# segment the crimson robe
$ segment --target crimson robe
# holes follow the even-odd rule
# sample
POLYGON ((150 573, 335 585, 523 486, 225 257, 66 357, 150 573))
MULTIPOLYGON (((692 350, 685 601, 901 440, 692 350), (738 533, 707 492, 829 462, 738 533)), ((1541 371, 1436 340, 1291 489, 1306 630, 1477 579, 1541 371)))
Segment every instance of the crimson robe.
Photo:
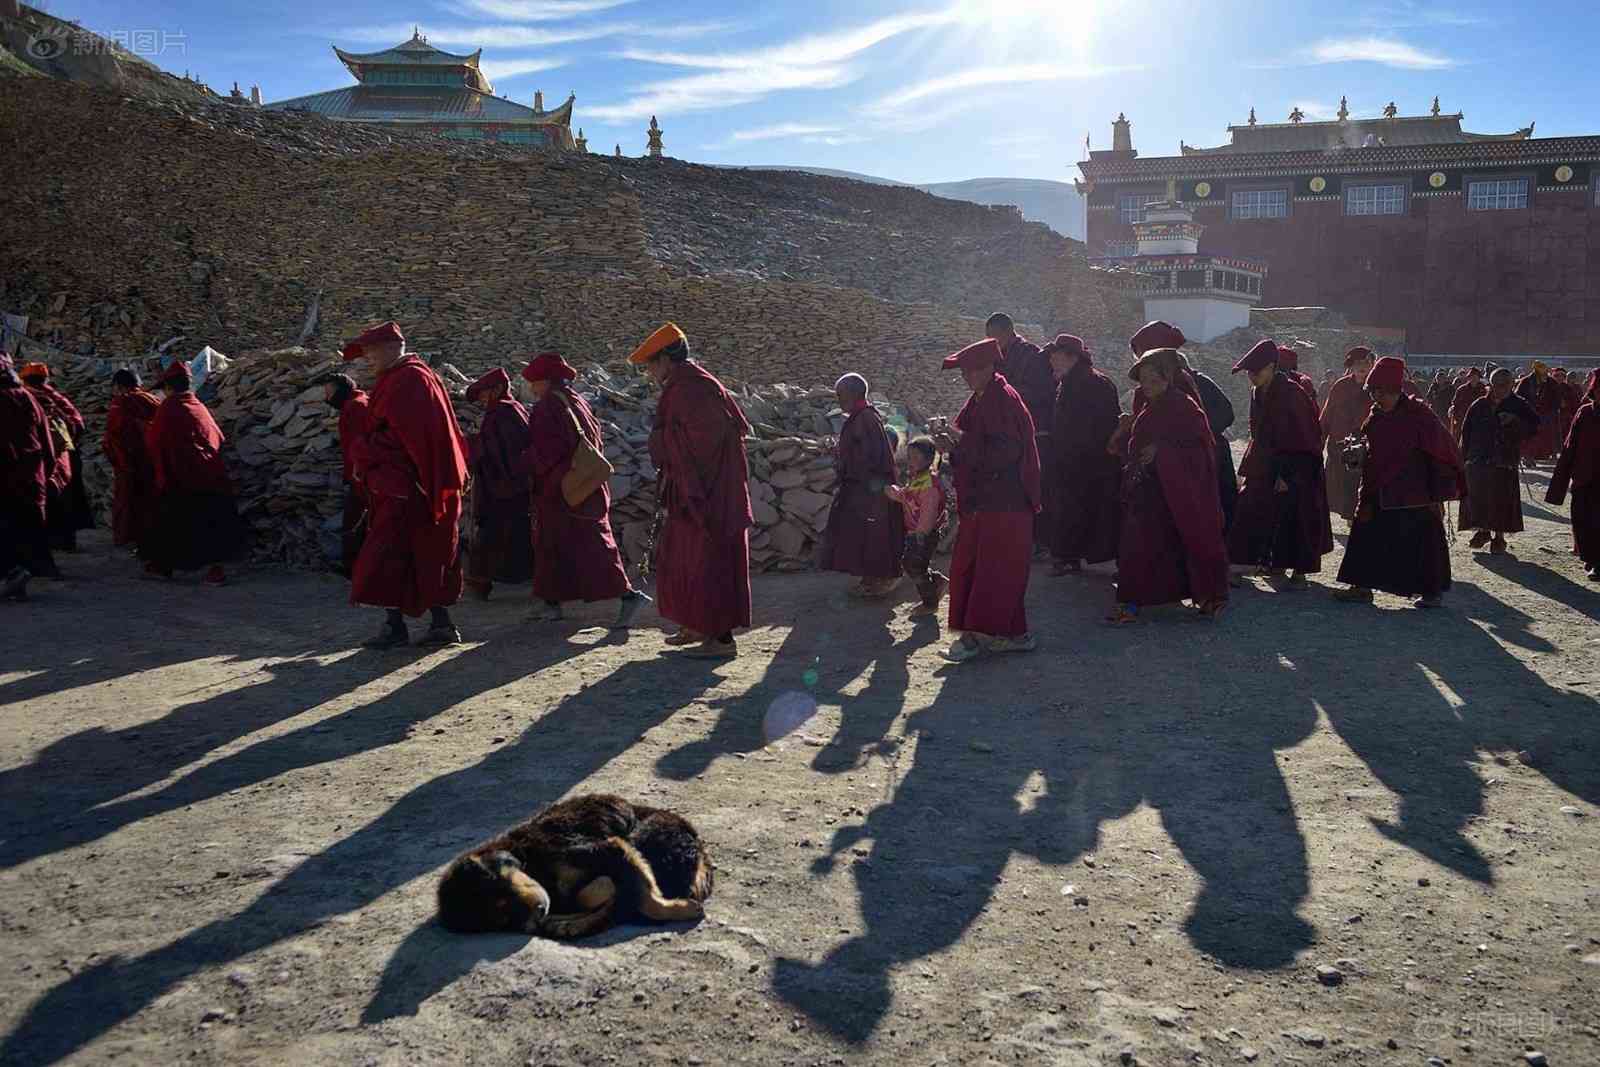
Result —
POLYGON ((1374 404, 1360 431, 1367 443, 1357 511, 1337 577, 1339 582, 1404 596, 1436 596, 1451 587, 1451 573, 1440 504, 1463 496, 1467 479, 1455 442, 1427 404, 1404 395, 1388 413, 1374 404))
POLYGON ((146 445, 147 428, 161 402, 157 397, 141 388, 114 397, 108 411, 102 448, 114 468, 113 504, 113 536, 115 545, 138 544, 154 520, 155 490, 153 468, 146 445))
POLYGON ((504 395, 487 406, 478 432, 469 441, 469 462, 472 472, 472 502, 473 521, 465 582, 487 593, 495 581, 516 583, 527 580, 533 567, 531 495, 523 458, 529 443, 529 414, 519 401, 504 395))
POLYGON ((1001 637, 1018 637, 1028 632, 1024 602, 1031 566, 1034 517, 1041 508, 1041 471, 1033 421, 1022 399, 1002 375, 996 374, 984 389, 968 398, 953 424, 963 433, 952 457, 959 525, 950 576, 949 629, 1001 637))
POLYGON ((459 600, 463 578, 458 549, 458 526, 468 470, 467 445, 456 420, 450 398, 434 372, 418 357, 408 354, 380 375, 371 393, 368 429, 356 448, 355 471, 367 490, 370 511, 367 533, 352 575, 351 603, 396 609, 414 618, 434 607, 445 607, 459 600))
POLYGON ((1335 382, 1329 391, 1321 413, 1320 420, 1326 446, 1325 480, 1330 509, 1348 521, 1355 517, 1360 472, 1347 469, 1343 461, 1343 439, 1358 432, 1370 406, 1363 380, 1348 372, 1335 382))
POLYGON ((161 402, 147 427, 146 442, 156 493, 155 518, 139 546, 140 556, 160 571, 191 570, 224 562, 236 555, 244 535, 238 518, 234 490, 221 453, 225 438, 205 405, 190 391, 171 394, 161 402))
POLYGON ((49 473, 55 462, 55 446, 44 410, 30 391, 11 378, 12 385, 0 380, 0 579, 20 564, 39 574, 54 571, 45 534, 49 473))
POLYGON ((874 579, 887 579, 899 576, 904 534, 904 508, 884 495, 885 488, 895 483, 895 459, 880 416, 870 404, 865 404, 845 420, 834 452, 838 482, 819 554, 819 568, 874 579))
POLYGON ((1467 492, 1459 510, 1459 530, 1487 530, 1499 533, 1521 532, 1524 528, 1518 479, 1521 449, 1527 438, 1540 430, 1540 418, 1526 400, 1513 393, 1497 404, 1487 395, 1474 402, 1463 421, 1461 436, 1461 447, 1467 478, 1467 492), (1514 416, 1509 422, 1501 420, 1502 413, 1514 416))
POLYGON ((370 398, 365 391, 356 388, 339 408, 338 433, 343 464, 344 506, 341 527, 341 573, 350 577, 365 536, 368 505, 366 492, 356 475, 355 465, 356 451, 361 438, 367 431, 370 415, 370 398))
POLYGON ((695 632, 715 638, 750 624, 749 529, 753 524, 744 438, 751 429, 735 400, 715 377, 692 359, 673 366, 657 403, 650 440, 651 459, 661 474, 661 502, 666 514, 656 547, 657 605, 661 616, 695 632))
POLYGON ((1174 385, 1153 402, 1146 402, 1134 422, 1127 451, 1128 466, 1123 475, 1123 513, 1118 555, 1118 601, 1146 607, 1190 598, 1200 603, 1228 599, 1228 559, 1224 540, 1214 441, 1206 413, 1190 394, 1174 385), (1145 449, 1153 445, 1156 451, 1150 464, 1140 460, 1145 449))
POLYGON ((93 516, 83 481, 81 452, 85 421, 71 400, 47 379, 40 384, 28 386, 46 414, 56 439, 56 463, 51 472, 47 522, 52 537, 59 547, 72 548, 76 531, 93 527, 93 516), (62 437, 56 423, 64 427, 68 437, 62 437))
POLYGON ((1082 356, 1059 383, 1048 444, 1054 458, 1055 491, 1052 554, 1059 560, 1095 563, 1116 558, 1120 523, 1120 458, 1106 449, 1120 425, 1120 398, 1115 384, 1082 356))
POLYGON ((1450 410, 1456 387, 1454 383, 1447 378, 1440 376, 1435 378, 1430 385, 1426 395, 1427 402, 1430 408, 1442 422, 1448 424, 1450 410))
POLYGON ((1522 458, 1532 461, 1545 460, 1555 455, 1561 442, 1558 434, 1564 406, 1568 398, 1565 386, 1548 374, 1541 382, 1535 374, 1530 373, 1517 383, 1516 393, 1533 406, 1540 420, 1538 430, 1522 442, 1522 458))
POLYGON ((1468 410, 1475 401, 1488 393, 1488 388, 1482 378, 1470 378, 1456 388, 1450 407, 1448 427, 1453 438, 1459 438, 1462 424, 1468 410))
POLYGON ((1592 386, 1584 402, 1578 407, 1547 490, 1546 501, 1555 506, 1562 504, 1570 487, 1572 495, 1571 520, 1575 552, 1588 568, 1600 568, 1600 410, 1596 407, 1595 390, 1592 386))
POLYGON ((1322 430, 1317 410, 1307 391, 1292 380, 1277 374, 1267 386, 1253 389, 1258 412, 1252 428, 1252 438, 1238 470, 1244 480, 1228 537, 1229 556, 1234 563, 1268 565, 1304 573, 1319 572, 1321 556, 1334 548, 1322 460, 1322 430), (1276 492, 1278 478, 1288 484, 1288 492, 1276 492))
POLYGON ((576 507, 568 505, 561 491, 561 481, 570 470, 580 431, 596 450, 604 452, 602 429, 585 400, 564 383, 552 383, 548 392, 531 410, 526 464, 535 488, 534 506, 533 597, 549 602, 604 600, 619 597, 631 587, 609 519, 611 501, 608 484, 604 483, 576 507))

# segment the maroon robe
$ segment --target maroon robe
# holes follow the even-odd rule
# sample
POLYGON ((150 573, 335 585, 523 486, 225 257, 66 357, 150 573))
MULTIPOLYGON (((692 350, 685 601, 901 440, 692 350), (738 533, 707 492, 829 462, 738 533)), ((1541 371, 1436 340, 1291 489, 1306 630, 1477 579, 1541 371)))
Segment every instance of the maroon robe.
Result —
POLYGON ((1049 357, 1042 349, 1018 334, 1003 350, 1003 358, 996 368, 1022 399, 1033 421, 1041 468, 1041 496, 1039 510, 1035 517, 1033 539, 1038 546, 1053 542, 1058 513, 1055 497, 1057 476, 1053 451, 1048 442, 1052 427, 1057 385, 1049 357))
POLYGON ((1052 553, 1059 560, 1095 563, 1116 558, 1120 523, 1120 458, 1106 449, 1118 427, 1121 413, 1119 395, 1115 384, 1082 356, 1058 384, 1052 423, 1054 429, 1047 440, 1054 460, 1055 490, 1052 553))
POLYGON ((1569 486, 1572 494, 1571 519, 1575 552, 1589 569, 1600 568, 1600 411, 1596 405, 1596 388, 1592 384, 1584 402, 1579 406, 1552 476, 1546 496, 1547 503, 1558 506, 1564 502, 1569 486))
POLYGON ((148 424, 146 442, 156 493, 155 517, 139 547, 139 554, 156 571, 192 570, 225 562, 236 554, 244 537, 237 513, 233 487, 221 452, 225 438, 205 405, 189 390, 166 396, 148 424))
POLYGON ((55 446, 44 410, 30 391, 12 378, 12 385, 0 380, 0 579, 20 564, 39 574, 53 571, 45 530, 49 473, 55 462, 55 446))
POLYGON ((1451 380, 1441 375, 1435 378, 1430 385, 1426 395, 1427 403, 1442 423, 1448 424, 1450 410, 1456 387, 1451 380))
POLYGON ((1228 563, 1218 485, 1214 441, 1205 412, 1186 391, 1173 385, 1154 402, 1145 402, 1134 422, 1127 451, 1129 465, 1123 474, 1123 511, 1118 553, 1118 601, 1145 607, 1190 599, 1200 603, 1228 599, 1228 563), (1150 464, 1140 462, 1143 451, 1153 444, 1156 452, 1150 464))
POLYGON ((530 411, 529 442, 525 464, 535 488, 534 506, 533 597, 554 603, 576 600, 595 601, 619 597, 631 587, 609 520, 611 497, 606 483, 575 508, 568 505, 561 491, 561 479, 568 473, 577 447, 579 427, 590 444, 600 451, 604 450, 602 430, 587 403, 564 383, 551 382, 550 390, 530 411))
POLYGON ((1363 381, 1348 373, 1335 382, 1329 391, 1320 418, 1326 446, 1325 480, 1330 509, 1347 520, 1355 518, 1360 471, 1347 470, 1342 459, 1343 439, 1358 432, 1371 405, 1363 381))
POLYGON ((523 457, 530 443, 529 413, 517 400, 504 395, 487 405, 480 427, 469 443, 469 463, 472 473, 471 505, 473 520, 464 582, 487 596, 495 581, 516 583, 527 580, 533 567, 531 493, 523 457))
POLYGON ((1487 395, 1474 402, 1463 421, 1460 448, 1465 463, 1467 491, 1460 506, 1458 530, 1484 530, 1502 533, 1521 532, 1524 528, 1519 489, 1520 452, 1525 440, 1540 429, 1540 418, 1527 401, 1513 393, 1497 404, 1487 395), (1513 416, 1510 420, 1502 420, 1502 414, 1513 416))
POLYGON ((1522 442, 1522 458, 1532 461, 1540 461, 1554 457, 1562 441, 1558 435, 1564 406, 1568 398, 1565 386, 1548 374, 1541 383, 1535 374, 1530 373, 1517 383, 1516 393, 1533 406, 1540 419, 1538 430, 1522 442))
POLYGON ((953 424, 963 434, 952 456, 959 524, 950 575, 949 629, 999 637, 1018 637, 1028 632, 1024 602, 1031 566, 1034 516, 1040 511, 1041 471, 1033 421, 1022 399, 1002 375, 996 374, 984 389, 968 398, 953 424))
POLYGON ((352 575, 351 602, 399 610, 415 618, 432 608, 455 604, 462 590, 463 577, 458 548, 458 527, 468 470, 467 445, 457 423, 450 399, 434 372, 416 356, 408 354, 380 375, 370 395, 369 425, 356 450, 355 471, 367 490, 370 505, 368 530, 352 575))
POLYGON ((351 574, 365 536, 368 504, 366 491, 357 477, 355 467, 356 452, 361 439, 367 431, 370 414, 370 398, 364 390, 355 389, 339 409, 338 433, 343 463, 343 478, 345 489, 344 507, 341 526, 341 570, 347 577, 351 574))
POLYGON ((137 544, 146 534, 154 520, 155 490, 153 469, 146 445, 147 427, 162 401, 141 388, 113 397, 106 419, 103 449, 114 470, 113 506, 113 538, 116 545, 137 544))
POLYGON ((1488 386, 1482 379, 1469 377, 1467 381, 1457 387, 1450 406, 1448 427, 1453 438, 1459 439, 1462 424, 1467 412, 1475 401, 1488 393, 1488 386))
POLYGON ((1357 512, 1337 577, 1340 582, 1404 596, 1438 596, 1451 585, 1450 560, 1441 513, 1441 503, 1462 497, 1466 477, 1458 451, 1447 430, 1424 402, 1404 395, 1389 413, 1374 405, 1361 429, 1367 445, 1357 512))
POLYGON ((29 386, 51 423, 56 445, 56 463, 51 473, 47 523, 52 537, 59 547, 73 548, 76 531, 93 527, 93 517, 82 475, 82 450, 85 421, 69 398, 47 379, 39 384, 29 386), (64 427, 70 441, 62 437, 56 423, 64 427))
POLYGON ((667 513, 656 546, 657 604, 661 616, 702 635, 718 638, 750 623, 749 529, 753 524, 748 485, 748 464, 743 439, 751 428, 734 399, 715 377, 691 359, 672 367, 657 404, 650 440, 651 459, 662 475, 661 503, 667 513))
POLYGON ((1304 573, 1318 573, 1321 556, 1334 548, 1322 459, 1322 430, 1316 407, 1304 388, 1278 374, 1265 387, 1252 390, 1258 411, 1250 442, 1238 471, 1244 481, 1228 536, 1229 556, 1234 563, 1268 565, 1304 573), (1290 488, 1285 494, 1276 491, 1276 481, 1281 478, 1290 488))
POLYGON ((884 495, 885 488, 895 483, 894 456, 879 413, 869 404, 864 404, 844 422, 835 450, 835 462, 838 484, 828 517, 819 558, 819 568, 876 580, 898 577, 904 542, 904 508, 884 495))

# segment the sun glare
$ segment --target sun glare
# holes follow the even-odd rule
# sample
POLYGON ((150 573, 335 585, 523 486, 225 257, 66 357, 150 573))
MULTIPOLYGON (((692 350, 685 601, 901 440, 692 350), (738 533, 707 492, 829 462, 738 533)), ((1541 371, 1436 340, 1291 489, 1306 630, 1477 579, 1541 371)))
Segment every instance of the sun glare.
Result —
POLYGON ((985 50, 1013 53, 1020 48, 1028 55, 1068 55, 1077 60, 1089 55, 1101 5, 1098 0, 1074 3, 1069 0, 957 0, 956 9, 962 21, 982 33, 988 46, 985 50))

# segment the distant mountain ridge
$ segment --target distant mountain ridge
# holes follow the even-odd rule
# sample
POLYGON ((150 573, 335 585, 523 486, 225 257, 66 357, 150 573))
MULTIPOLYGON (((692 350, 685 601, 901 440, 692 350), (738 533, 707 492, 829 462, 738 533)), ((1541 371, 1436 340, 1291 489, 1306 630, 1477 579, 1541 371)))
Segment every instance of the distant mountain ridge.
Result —
POLYGON ((791 167, 758 167, 749 169, 792 170, 857 180, 873 184, 915 187, 937 196, 981 204, 1010 204, 1018 207, 1026 219, 1043 223, 1062 235, 1081 241, 1085 240, 1085 224, 1082 198, 1070 183, 1050 180, 994 177, 979 178, 962 181, 922 184, 908 183, 840 169, 795 166, 791 167))

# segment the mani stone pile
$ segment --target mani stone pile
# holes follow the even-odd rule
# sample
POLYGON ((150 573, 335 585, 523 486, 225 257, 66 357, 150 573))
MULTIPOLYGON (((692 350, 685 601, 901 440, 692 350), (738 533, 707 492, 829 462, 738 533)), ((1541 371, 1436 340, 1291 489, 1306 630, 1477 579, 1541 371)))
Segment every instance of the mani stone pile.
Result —
MULTIPOLYGON (((225 457, 238 494, 239 510, 253 531, 251 560, 302 569, 324 569, 338 560, 343 506, 342 462, 335 412, 326 405, 316 379, 331 371, 352 371, 361 383, 365 368, 318 351, 299 347, 243 353, 211 376, 199 389, 227 438, 225 457)), ((755 527, 751 532, 751 565, 758 571, 797 571, 811 568, 835 486, 831 441, 844 422, 830 387, 805 388, 784 384, 754 386, 728 381, 753 428, 746 442, 755 527)), ((607 458, 615 468, 611 481, 613 526, 628 563, 637 565, 644 556, 655 506, 656 472, 647 449, 656 393, 637 373, 615 372, 595 363, 583 368, 575 387, 590 403, 605 429, 607 458)), ((57 362, 57 382, 77 403, 88 424, 83 443, 86 477, 102 525, 108 525, 113 471, 101 450, 113 365, 110 361, 70 357, 57 362)), ((462 396, 472 378, 449 363, 437 363, 434 368, 452 395, 463 433, 474 433, 482 411, 462 396)), ((880 403, 887 422, 904 428, 924 421, 918 411, 880 403)))

